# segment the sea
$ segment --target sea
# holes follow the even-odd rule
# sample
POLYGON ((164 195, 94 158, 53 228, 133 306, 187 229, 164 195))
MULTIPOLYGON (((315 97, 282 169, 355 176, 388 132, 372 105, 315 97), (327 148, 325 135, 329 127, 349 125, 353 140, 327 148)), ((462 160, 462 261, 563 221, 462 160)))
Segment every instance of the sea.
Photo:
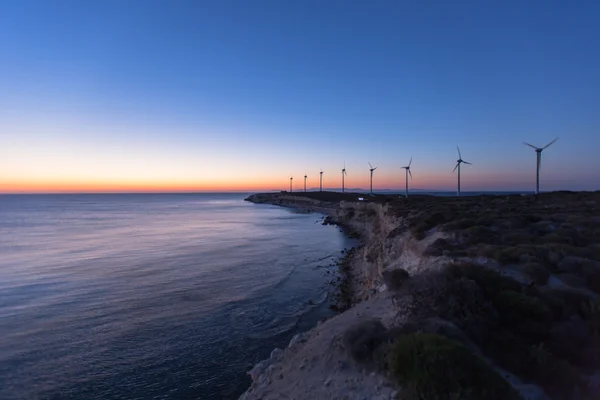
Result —
POLYGON ((277 347, 283 348, 296 333, 306 331, 334 313, 330 310, 332 285, 341 251, 354 245, 336 226, 322 226, 319 214, 309 214, 274 206, 243 202, 245 194, 73 194, 65 195, 0 195, 0 399, 235 399, 251 384, 246 371, 277 347))

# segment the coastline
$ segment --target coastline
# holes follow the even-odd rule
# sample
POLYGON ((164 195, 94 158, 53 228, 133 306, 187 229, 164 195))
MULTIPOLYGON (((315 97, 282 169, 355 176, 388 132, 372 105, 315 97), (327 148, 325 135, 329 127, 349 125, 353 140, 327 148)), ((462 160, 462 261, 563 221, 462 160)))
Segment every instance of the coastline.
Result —
MULTIPOLYGON (((575 219, 595 235, 600 219, 596 202, 599 193, 560 193, 541 196, 541 200, 532 196, 487 196, 483 198, 432 198, 420 196, 407 200, 387 196, 365 197, 365 201, 359 201, 356 194, 330 194, 274 193, 253 195, 245 200, 261 204, 270 204, 323 213, 330 222, 361 236, 361 243, 345 257, 350 299, 343 311, 304 334, 295 336, 285 350, 275 349, 268 360, 263 360, 250 371, 253 383, 241 399, 298 398, 365 398, 394 399, 403 387, 384 369, 357 363, 349 353, 343 337, 353 326, 368 319, 378 319, 388 328, 408 326, 420 312, 419 307, 406 309, 412 298, 407 297, 405 302, 397 300, 408 294, 390 288, 389 274, 399 270, 405 270, 413 281, 437 273, 453 263, 473 264, 514 280, 524 293, 531 287, 535 273, 529 270, 531 263, 520 264, 519 253, 506 263, 505 259, 515 245, 508 236, 515 235, 518 220, 524 215, 530 219, 520 224, 538 233, 543 224, 548 231, 542 237, 564 247, 564 240, 552 223, 552 218, 569 220, 571 225, 563 224, 569 229, 575 219), (505 218, 501 211, 505 208, 513 213, 514 224, 507 226, 504 233, 506 245, 491 249, 480 242, 486 234, 495 234, 492 223, 486 225, 485 218, 505 218), (551 215, 548 220, 532 216, 534 211, 551 215), (593 215, 589 226, 589 217, 575 218, 575 216, 593 215), (468 224, 466 216, 477 218, 468 224)), ((496 371, 523 399, 553 399, 553 385, 541 379, 524 378, 506 368, 507 364, 492 358, 482 346, 465 340, 492 370, 496 371)), ((596 301, 599 293, 594 286, 595 277, 580 273, 588 281, 587 285, 569 285, 566 274, 552 270, 544 283, 535 282, 544 292, 561 290, 587 297, 585 301, 596 301)), ((462 334, 460 323, 441 313, 435 317, 441 319, 433 329, 437 334, 443 324, 462 334)), ((585 387, 597 384, 600 376, 595 368, 579 371, 586 380, 585 387)), ((590 264, 596 255, 594 245, 586 242, 590 264)), ((574 246, 560 256, 563 261, 569 257, 568 251, 580 251, 574 246)))

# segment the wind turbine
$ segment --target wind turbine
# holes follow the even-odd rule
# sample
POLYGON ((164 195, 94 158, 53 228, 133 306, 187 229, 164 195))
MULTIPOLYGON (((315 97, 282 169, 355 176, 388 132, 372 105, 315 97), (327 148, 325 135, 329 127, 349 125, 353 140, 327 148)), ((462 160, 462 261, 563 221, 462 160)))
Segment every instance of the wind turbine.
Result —
POLYGON ((344 168, 342 170, 342 193, 344 192, 345 188, 345 175, 347 175, 345 163, 344 161, 344 168))
POLYGON ((373 195, 372 185, 373 179, 373 173, 377 168, 378 167, 373 167, 369 161, 368 163, 370 167, 370 195, 373 195))
POLYGON ((536 170, 536 194, 539 194, 539 179, 541 164, 541 159, 542 151, 547 148, 551 145, 558 140, 558 137, 552 141, 545 146, 541 148, 539 148, 530 144, 526 142, 522 142, 526 145, 535 149, 536 155, 537 155, 536 170))
POLYGON ((409 173, 412 180, 412 174, 410 170, 410 168, 412 161, 412 156, 411 158, 408 165, 409 166, 401 167, 405 169, 406 178, 406 182, 405 193, 406 198, 408 198, 408 179, 409 173))
POLYGON ((290 192, 294 191, 292 189, 292 185, 293 177, 290 177, 290 192))
POLYGON ((304 192, 306 192, 306 182, 307 176, 305 172, 304 179, 304 192))
POLYGON ((322 181, 323 171, 321 168, 320 173, 320 192, 322 192, 322 181))
POLYGON ((458 155, 459 153, 459 158, 455 167, 453 170, 453 173, 458 167, 458 185, 457 196, 460 196, 460 164, 463 163, 470 165, 472 165, 471 163, 463 160, 461 154, 459 147, 457 145, 458 155))

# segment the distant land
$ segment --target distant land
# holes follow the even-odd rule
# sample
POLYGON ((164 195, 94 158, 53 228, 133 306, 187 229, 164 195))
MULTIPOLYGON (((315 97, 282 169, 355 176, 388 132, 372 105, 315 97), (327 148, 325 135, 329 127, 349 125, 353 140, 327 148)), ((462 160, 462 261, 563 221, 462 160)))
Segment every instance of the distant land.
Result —
MULTIPOLYGON (((535 191, 501 191, 485 190, 483 191, 461 191, 461 196, 469 196, 485 194, 493 194, 497 195, 510 194, 533 194, 535 191)), ((456 190, 438 190, 416 189, 410 189, 408 193, 419 194, 426 194, 440 196, 449 196, 456 195, 456 190)), ((376 194, 393 194, 404 195, 404 189, 379 189, 372 191, 376 194)), ((345 188, 345 193, 368 193, 370 189, 358 188, 345 188)), ((323 188, 323 191, 334 192, 341 192, 341 188, 323 188)), ((307 191, 312 192, 319 191, 319 188, 307 188, 307 191)), ((280 192, 282 189, 274 189, 269 192, 280 192)), ((294 193, 299 192, 303 192, 303 189, 293 190, 294 193)))

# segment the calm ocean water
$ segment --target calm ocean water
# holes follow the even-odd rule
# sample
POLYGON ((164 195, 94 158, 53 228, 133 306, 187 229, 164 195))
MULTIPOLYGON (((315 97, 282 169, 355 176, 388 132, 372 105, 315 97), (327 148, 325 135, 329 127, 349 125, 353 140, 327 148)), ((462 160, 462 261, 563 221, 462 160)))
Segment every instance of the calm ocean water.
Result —
POLYGON ((318 225, 319 215, 295 213, 287 209, 244 202, 241 194, 193 194, 185 195, 76 195, 0 196, 0 399, 210 399, 235 398, 250 384, 245 372, 277 346, 283 347, 295 333, 308 329, 329 314, 327 295, 340 250, 351 245, 335 227, 318 225))

